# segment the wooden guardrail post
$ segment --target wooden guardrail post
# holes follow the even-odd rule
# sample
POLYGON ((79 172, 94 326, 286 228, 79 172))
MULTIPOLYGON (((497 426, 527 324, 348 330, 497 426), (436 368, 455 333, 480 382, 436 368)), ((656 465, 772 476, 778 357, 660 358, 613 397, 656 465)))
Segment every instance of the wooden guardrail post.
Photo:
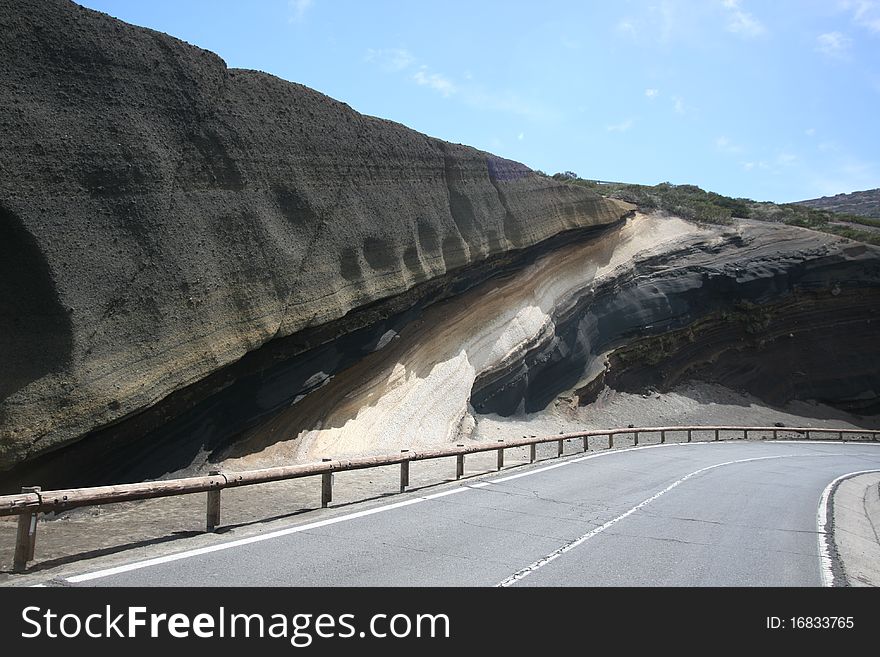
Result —
POLYGON ((586 452, 589 450, 589 443, 588 436, 584 436, 582 437, 583 445, 583 451, 586 452))
MULTIPOLYGON (((217 490, 207 490, 206 521, 207 532, 214 532, 220 524, 221 506, 221 490, 218 486, 217 490)), ((213 470, 208 473, 212 476, 217 476, 221 474, 219 470, 213 470)))
POLYGON ((844 441, 843 435, 844 435, 842 431, 841 430, 838 434, 839 440, 844 441))
POLYGON ((719 441, 720 439, 720 433, 719 429, 716 428, 714 432, 714 439, 715 441, 719 441))
MULTIPOLYGON (((456 457, 456 479, 460 479, 464 474, 465 454, 458 454, 456 457)), ((457 444, 457 447, 464 447, 464 444, 457 444)))
MULTIPOLYGON (((27 563, 33 560, 35 552, 35 547, 38 512, 29 512, 20 514, 18 520, 16 541, 13 565, 13 571, 18 573, 23 572, 27 569, 27 563)), ((22 487, 21 493, 40 493, 41 487, 22 487)))
POLYGON ((661 430, 660 435, 660 443, 663 444, 666 442, 666 434, 665 430, 661 430))
POLYGON ((534 463, 536 459, 536 445, 537 444, 533 443, 529 446, 529 461, 530 463, 534 463))
POLYGON ((633 445, 638 447, 639 443, 639 432, 634 430, 633 435, 633 445))
POLYGON ((687 443, 691 443, 692 441, 692 431, 693 430, 689 429, 687 431, 687 443))
POLYGON ((609 433, 608 436, 608 447, 609 449, 613 448, 613 434, 609 433))
MULTIPOLYGON (((322 489, 321 504, 322 508, 326 508, 332 501, 333 472, 326 472, 322 474, 322 489)), ((328 462, 332 460, 329 458, 322 458, 322 462, 328 462)))
MULTIPOLYGON (((504 448, 500 447, 497 451, 497 469, 498 471, 502 470, 504 463, 504 448)), ((498 442, 503 444, 504 440, 503 439, 499 439, 498 442)))
POLYGON ((558 441, 557 452, 557 456, 562 456, 564 451, 564 443, 563 439, 559 439, 558 441))
MULTIPOLYGON (((399 489, 401 493, 406 491, 406 490, 409 485, 409 468, 410 462, 407 460, 405 460, 400 463, 400 484, 399 489)), ((400 452, 404 454, 410 452, 406 449, 400 452)))

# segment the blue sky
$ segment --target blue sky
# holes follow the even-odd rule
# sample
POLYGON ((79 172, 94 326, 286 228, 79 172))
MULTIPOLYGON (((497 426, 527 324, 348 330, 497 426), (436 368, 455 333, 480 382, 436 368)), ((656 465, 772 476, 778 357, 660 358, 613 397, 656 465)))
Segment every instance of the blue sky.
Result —
POLYGON ((471 145, 552 173, 569 169, 586 178, 644 183, 689 183, 729 195, 784 202, 880 186, 880 0, 652 0, 608 1, 503 0, 83 0, 79 3, 129 22, 159 30, 220 54, 230 67, 257 69, 312 87, 367 114, 388 118, 443 140, 471 145))

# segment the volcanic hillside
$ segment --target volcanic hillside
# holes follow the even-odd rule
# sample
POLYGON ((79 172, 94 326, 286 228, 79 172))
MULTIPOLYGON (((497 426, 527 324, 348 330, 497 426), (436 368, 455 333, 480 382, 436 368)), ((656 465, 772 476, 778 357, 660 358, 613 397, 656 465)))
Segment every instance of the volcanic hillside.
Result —
POLYGON ((880 360, 876 347, 880 290, 880 249, 798 228, 744 222, 704 228, 672 217, 635 213, 636 207, 536 173, 520 164, 359 113, 313 90, 266 74, 228 68, 218 56, 160 33, 128 25, 65 0, 0 0, 0 121, 4 132, 0 184, 0 493, 27 481, 49 486, 115 482, 160 476, 246 455, 299 459, 469 438, 482 417, 536 417, 565 397, 587 406, 605 386, 634 389, 669 386, 695 375, 752 392, 771 404, 806 398, 862 414, 878 411, 880 360))
POLYGON ((880 188, 871 190, 859 191, 846 194, 840 194, 797 202, 798 204, 820 209, 860 216, 880 219, 880 188))

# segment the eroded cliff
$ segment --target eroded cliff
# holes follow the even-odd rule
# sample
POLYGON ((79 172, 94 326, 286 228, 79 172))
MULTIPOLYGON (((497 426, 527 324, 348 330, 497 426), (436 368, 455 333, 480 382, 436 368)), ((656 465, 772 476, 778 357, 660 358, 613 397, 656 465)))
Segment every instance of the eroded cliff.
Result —
MULTIPOLYGON (((154 458, 177 433, 158 430, 244 376, 264 377, 273 364, 347 336, 355 346, 329 348, 273 399, 256 401, 257 415, 321 384, 332 373, 380 345, 382 335, 409 310, 464 289, 510 266, 555 238, 618 222, 630 208, 535 174, 521 164, 428 137, 391 122, 363 115, 313 90, 262 73, 228 69, 218 56, 159 33, 129 25, 63 0, 1 0, 0 5, 0 121, 4 135, 0 177, 0 470, 6 470, 126 419, 129 427, 118 436, 151 441, 154 458), (274 346, 235 370, 226 369, 269 342, 274 346)), ((210 437, 228 430, 214 417, 185 427, 210 437)))

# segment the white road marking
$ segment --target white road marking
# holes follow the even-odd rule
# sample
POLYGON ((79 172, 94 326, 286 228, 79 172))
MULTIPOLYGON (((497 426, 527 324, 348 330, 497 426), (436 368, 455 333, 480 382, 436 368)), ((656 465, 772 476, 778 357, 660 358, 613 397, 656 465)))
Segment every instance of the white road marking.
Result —
MULTIPOLYGON (((570 458, 545 466, 488 481, 465 484, 460 487, 429 495, 416 497, 370 509, 250 537, 181 552, 64 578, 67 582, 78 583, 97 579, 131 571, 268 540, 367 516, 459 493, 545 472, 553 469, 596 458, 617 455, 637 450, 661 448, 684 448, 700 446, 729 444, 736 441, 696 441, 691 443, 666 443, 640 446, 599 452, 574 458, 570 458)), ((841 445, 840 441, 811 441, 775 441, 779 443, 795 443, 841 445)), ((858 442, 845 444, 872 444, 858 442)), ((779 457, 759 457, 763 458, 781 458, 779 457)), ((880 443, 872 443, 879 447, 880 443)))
POLYGON ((831 548, 831 525, 832 521, 831 496, 835 488, 841 481, 858 475, 879 472, 880 470, 862 470, 841 475, 828 484, 821 496, 817 512, 817 526, 818 546, 820 557, 820 571, 824 587, 832 587, 844 584, 835 578, 832 567, 831 548))
POLYGON ((730 465, 757 461, 795 457, 804 457, 805 455, 786 454, 773 456, 747 458, 720 463, 705 467, 689 473, 622 514, 606 522, 600 526, 573 540, 513 574, 495 586, 499 587, 509 587, 548 564, 624 519, 695 476, 713 469, 730 465))
POLYGON ((210 546, 204 547, 133 563, 66 578, 67 582, 76 583, 87 581, 192 557, 237 547, 326 526, 349 520, 368 516, 378 513, 466 491, 468 487, 461 487, 426 496, 422 496, 370 509, 280 530, 268 533, 210 546))

